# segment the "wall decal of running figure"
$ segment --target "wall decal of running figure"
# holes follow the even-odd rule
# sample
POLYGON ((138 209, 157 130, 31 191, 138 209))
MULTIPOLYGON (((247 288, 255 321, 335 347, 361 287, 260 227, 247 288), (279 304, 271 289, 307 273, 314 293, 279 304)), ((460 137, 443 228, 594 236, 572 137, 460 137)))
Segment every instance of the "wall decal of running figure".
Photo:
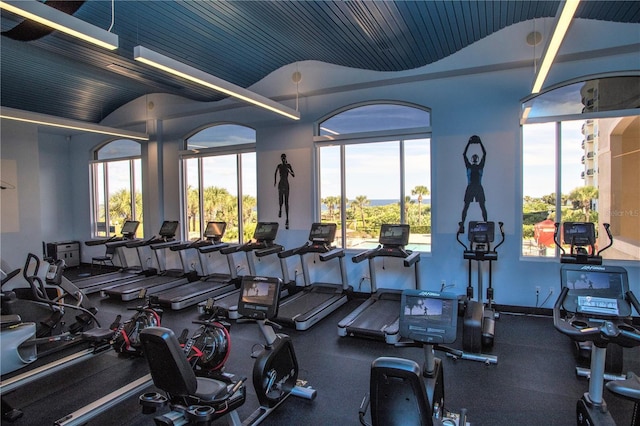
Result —
POLYGON ((274 187, 277 183, 279 202, 279 210, 278 217, 282 217, 282 208, 284 203, 285 211, 285 216, 286 220, 284 228, 289 229, 289 182, 288 178, 290 174, 293 178, 295 175, 291 165, 287 161, 286 153, 281 154, 281 163, 277 165, 274 176, 274 187), (278 174, 280 177, 279 183, 277 180, 278 174))
POLYGON ((464 197, 464 206, 462 212, 462 220, 461 224, 464 226, 469 206, 472 201, 478 202, 482 213, 483 220, 487 222, 487 213, 485 203, 485 194, 481 183, 486 157, 486 151, 479 136, 473 134, 470 138, 465 148, 463 155, 466 168, 467 180, 467 185, 464 197), (473 154, 470 161, 467 154, 471 144, 479 144, 482 152, 482 159, 477 154, 473 154))

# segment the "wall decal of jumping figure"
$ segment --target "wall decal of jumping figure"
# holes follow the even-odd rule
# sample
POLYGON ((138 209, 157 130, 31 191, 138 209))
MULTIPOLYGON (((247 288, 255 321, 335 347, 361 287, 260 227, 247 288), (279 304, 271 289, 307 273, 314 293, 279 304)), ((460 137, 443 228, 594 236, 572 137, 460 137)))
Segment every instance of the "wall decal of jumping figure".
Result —
POLYGON ((463 155, 466 168, 467 180, 467 185, 464 197, 464 206, 462 212, 462 226, 464 226, 469 206, 472 201, 478 202, 482 213, 483 221, 487 222, 487 213, 485 203, 485 194, 481 183, 486 157, 486 151, 479 136, 473 134, 470 138, 465 148, 463 155), (476 154, 472 155, 470 161, 467 155, 469 149, 472 144, 479 144, 482 151, 482 159, 476 154))

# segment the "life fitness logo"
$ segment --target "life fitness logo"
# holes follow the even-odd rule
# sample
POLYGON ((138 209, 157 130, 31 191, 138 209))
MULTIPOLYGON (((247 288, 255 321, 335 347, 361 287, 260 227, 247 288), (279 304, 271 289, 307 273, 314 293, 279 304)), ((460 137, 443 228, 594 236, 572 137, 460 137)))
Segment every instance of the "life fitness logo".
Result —
POLYGON ((594 271, 602 271, 606 270, 606 268, 602 266, 586 265, 582 267, 581 270, 594 271))
POLYGON ((432 297, 441 295, 440 294, 440 293, 428 291, 424 291, 426 292, 420 292, 419 295, 423 297, 427 297, 431 296, 432 297))

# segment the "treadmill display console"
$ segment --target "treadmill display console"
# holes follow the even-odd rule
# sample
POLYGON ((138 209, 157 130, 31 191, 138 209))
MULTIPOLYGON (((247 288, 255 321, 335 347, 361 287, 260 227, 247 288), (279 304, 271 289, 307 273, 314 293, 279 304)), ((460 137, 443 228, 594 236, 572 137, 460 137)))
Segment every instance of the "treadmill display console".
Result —
POLYGON ((122 228, 121 233, 125 238, 130 238, 134 237, 137 231, 137 229, 139 225, 139 221, 125 221, 122 228))
POLYGON ((473 243, 489 243, 494 241, 495 227, 494 222, 485 222, 471 221, 469 224, 468 237, 469 241, 473 243))
POLYGON ((382 224, 381 226, 379 238, 379 243, 383 245, 390 246, 404 246, 408 244, 409 238, 410 229, 409 225, 403 224, 382 224))
POLYGON ((258 241, 272 241, 276 238, 279 225, 277 222, 258 222, 254 234, 253 238, 258 241))
POLYGON ((308 239, 313 242, 331 244, 334 240, 337 227, 336 223, 314 223, 312 225, 308 239))
POLYGON ((406 289, 402 291, 400 314, 400 336, 416 341, 430 344, 451 343, 456 340, 458 308, 457 296, 450 293, 443 293, 431 291, 406 289))
POLYGON ((238 313, 244 317, 256 319, 269 319, 277 316, 280 293, 280 288, 283 282, 278 278, 270 277, 248 276, 244 276, 241 283, 239 303, 238 304, 238 313))
POLYGON ((176 232, 178 227, 178 221, 164 221, 158 234, 162 237, 171 238, 175 237, 176 232))
POLYGON ((204 237, 208 239, 221 239, 223 236, 226 229, 226 222, 215 222, 211 221, 213 222, 208 222, 206 228, 204 232, 204 237))

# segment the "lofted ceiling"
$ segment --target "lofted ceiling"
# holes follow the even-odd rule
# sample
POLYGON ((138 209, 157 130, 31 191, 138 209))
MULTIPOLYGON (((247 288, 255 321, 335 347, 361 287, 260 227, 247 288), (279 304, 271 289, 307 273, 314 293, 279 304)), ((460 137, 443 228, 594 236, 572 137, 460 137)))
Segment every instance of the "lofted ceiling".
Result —
MULTIPOLYGON (((17 16, 3 10, 1 15, 0 100, 2 106, 97 123, 119 107, 145 94, 168 93, 199 101, 217 101, 224 96, 171 77, 133 60, 133 46, 141 45, 243 87, 248 87, 282 66, 304 60, 315 60, 354 68, 381 71, 404 71, 433 63, 507 26, 536 18, 554 17, 561 1, 270 1, 158 1, 108 0, 64 1, 48 0, 49 4, 95 26, 112 31, 119 36, 119 49, 107 51, 57 32, 39 28, 17 16)), ((581 3, 576 13, 577 18, 640 24, 640 1, 587 1, 581 3)))

